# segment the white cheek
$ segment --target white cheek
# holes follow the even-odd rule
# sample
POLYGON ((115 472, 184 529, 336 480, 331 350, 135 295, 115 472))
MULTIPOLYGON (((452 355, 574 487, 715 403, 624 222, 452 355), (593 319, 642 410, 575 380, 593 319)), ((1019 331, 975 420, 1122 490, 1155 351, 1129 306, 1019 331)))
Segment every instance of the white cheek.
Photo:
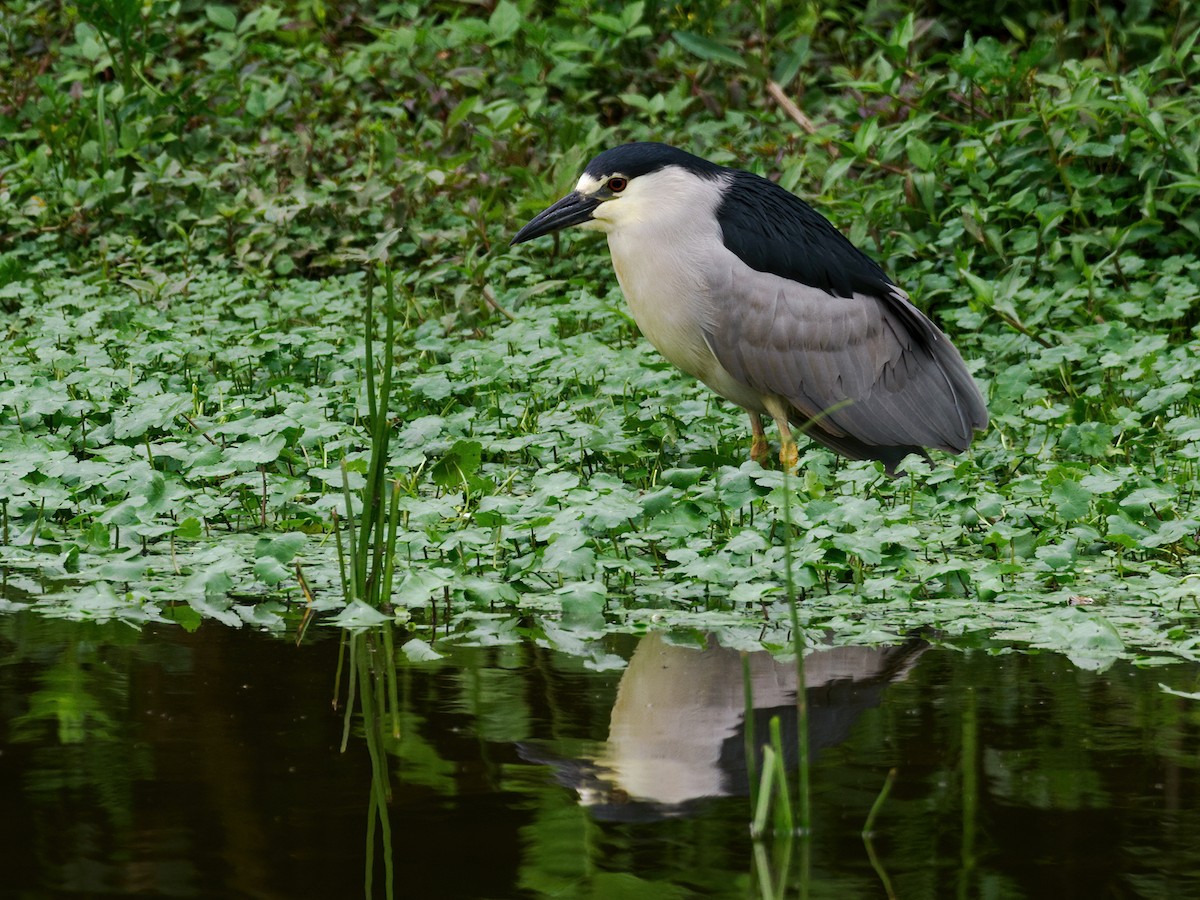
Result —
POLYGON ((608 232, 614 226, 616 218, 613 201, 607 201, 600 204, 593 212, 593 218, 579 226, 584 229, 608 232))

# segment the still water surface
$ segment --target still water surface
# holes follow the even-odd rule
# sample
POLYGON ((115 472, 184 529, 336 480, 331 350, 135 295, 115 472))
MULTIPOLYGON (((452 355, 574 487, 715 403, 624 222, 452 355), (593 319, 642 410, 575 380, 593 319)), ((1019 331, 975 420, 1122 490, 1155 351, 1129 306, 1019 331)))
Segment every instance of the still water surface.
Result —
MULTIPOLYGON (((901 897, 1200 898, 1200 704, 1160 690, 1197 691, 1200 666, 1143 668, 1120 662, 1101 674, 1082 671, 1058 655, 993 654, 910 644, 881 649, 839 648, 810 655, 807 667, 814 815, 813 839, 791 851, 768 843, 759 854, 749 838, 741 656, 702 638, 608 637, 604 650, 625 666, 597 672, 581 659, 529 643, 490 648, 442 647, 444 660, 398 664, 399 739, 386 739, 392 859, 397 897, 757 897, 786 861, 787 897, 901 897), (891 768, 896 779, 874 826, 874 866, 860 831, 891 768)), ((206 623, 196 630, 68 623, 18 613, 0 621, 0 898, 115 896, 344 898, 363 897, 372 767, 358 721, 342 753, 343 715, 331 707, 340 643, 332 632, 298 647, 278 637, 206 623)), ((795 733, 793 669, 759 653, 750 659, 760 735, 773 712, 795 733)), ((374 894, 383 895, 383 841, 375 831, 374 894)))

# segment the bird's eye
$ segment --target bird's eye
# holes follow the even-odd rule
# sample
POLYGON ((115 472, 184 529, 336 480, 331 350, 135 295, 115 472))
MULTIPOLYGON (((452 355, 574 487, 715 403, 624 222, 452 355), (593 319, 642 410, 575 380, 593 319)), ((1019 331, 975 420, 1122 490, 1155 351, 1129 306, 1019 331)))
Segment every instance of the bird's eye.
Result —
POLYGON ((614 193, 618 193, 622 191, 627 187, 628 181, 625 177, 616 176, 609 179, 607 183, 608 188, 614 193))

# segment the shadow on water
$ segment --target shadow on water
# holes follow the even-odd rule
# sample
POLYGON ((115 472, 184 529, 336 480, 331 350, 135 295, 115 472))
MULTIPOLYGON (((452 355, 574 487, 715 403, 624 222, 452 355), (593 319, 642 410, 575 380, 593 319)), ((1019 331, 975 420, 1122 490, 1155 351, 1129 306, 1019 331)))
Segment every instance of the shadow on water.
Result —
MULTIPOLYGON (((0 617, 0 897, 123 895, 222 897, 361 897, 368 846, 374 846, 373 893, 383 897, 387 846, 399 897, 753 896, 754 847, 748 837, 740 656, 710 640, 675 645, 660 635, 606 638, 607 650, 629 660, 623 671, 593 672, 586 661, 528 643, 489 648, 443 647, 445 659, 414 666, 396 655, 396 688, 371 680, 378 728, 369 742, 360 716, 352 718, 347 750, 341 753, 344 719, 331 702, 340 646, 335 633, 318 634, 300 648, 278 638, 206 624, 193 633, 178 629, 69 623, 21 613, 0 617)), ((862 826, 891 768, 898 775, 874 825, 874 851, 898 897, 1200 897, 1200 704, 1161 691, 1159 683, 1194 692, 1200 672, 1194 664, 1143 670, 1121 662, 1103 674, 1081 671, 1058 655, 994 655, 913 644, 890 648, 817 650, 807 660, 814 821, 809 853, 811 897, 876 897, 885 893, 862 842, 862 826)), ((754 656, 756 720, 778 712, 792 731, 793 667, 754 656)))

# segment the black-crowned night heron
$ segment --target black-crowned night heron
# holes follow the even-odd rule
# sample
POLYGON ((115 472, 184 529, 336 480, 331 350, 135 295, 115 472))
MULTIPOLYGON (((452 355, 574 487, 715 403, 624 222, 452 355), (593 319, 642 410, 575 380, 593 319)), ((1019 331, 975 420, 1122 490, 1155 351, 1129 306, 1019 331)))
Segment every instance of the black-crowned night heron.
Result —
POLYGON ((574 190, 526 224, 511 241, 515 245, 572 225, 605 232, 618 281, 642 334, 671 362, 749 412, 753 431, 751 457, 762 463, 769 453, 761 416, 768 412, 781 431, 780 463, 792 467, 799 457, 790 424, 847 458, 881 460, 890 473, 906 455, 934 448, 956 453, 964 450, 989 421, 985 403, 961 356, 947 338, 872 261, 806 203, 770 181, 750 173, 720 166, 661 143, 631 143, 602 152, 589 163, 574 190))

